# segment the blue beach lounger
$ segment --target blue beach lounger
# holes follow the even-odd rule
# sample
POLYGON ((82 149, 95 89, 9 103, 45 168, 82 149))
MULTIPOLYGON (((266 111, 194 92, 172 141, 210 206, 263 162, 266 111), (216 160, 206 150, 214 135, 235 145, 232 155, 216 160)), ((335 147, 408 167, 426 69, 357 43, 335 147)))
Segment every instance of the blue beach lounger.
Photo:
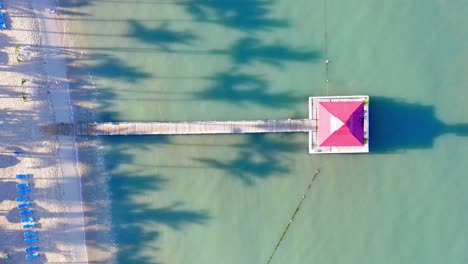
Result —
POLYGON ((30 206, 30 203, 29 202, 25 202, 25 203, 20 204, 17 206, 19 210, 20 209, 26 208, 30 206))
POLYGON ((39 253, 32 253, 34 254, 29 254, 24 257, 28 260, 34 259, 39 257, 39 253))
POLYGON ((37 231, 31 231, 27 232, 24 232, 24 236, 25 238, 30 237, 35 237, 37 235, 37 231))
POLYGON ((29 183, 27 182, 24 183, 16 184, 17 189, 29 188, 27 187, 29 187, 29 183))
POLYGON ((35 252, 33 251, 38 251, 39 249, 39 247, 37 246, 30 246, 32 247, 25 248, 25 252, 28 253, 35 252))
POLYGON ((26 189, 21 189, 17 190, 17 193, 20 194, 26 194, 30 192, 30 189, 28 188, 24 188, 26 189))
POLYGON ((26 216, 31 214, 34 212, 31 210, 27 210, 23 211, 20 211, 19 214, 21 216, 26 216))
POLYGON ((23 229, 28 229, 35 228, 35 223, 31 223, 23 225, 23 229))
POLYGON ((16 202, 20 203, 18 202, 24 202, 28 201, 29 197, 28 199, 28 196, 21 196, 23 197, 18 197, 16 198, 16 202))
POLYGON ((3 14, 3 12, 0 12, 0 29, 5 29, 7 28, 5 22, 3 14))
POLYGON ((23 219, 22 217, 21 222, 24 223, 34 222, 34 221, 33 217, 26 217, 24 218, 23 219))
POLYGON ((38 238, 37 237, 34 237, 30 238, 24 239, 25 244, 29 244, 36 243, 38 242, 38 238))
POLYGON ((21 174, 16 174, 16 178, 19 179, 27 179, 28 178, 28 174, 23 173, 21 174))

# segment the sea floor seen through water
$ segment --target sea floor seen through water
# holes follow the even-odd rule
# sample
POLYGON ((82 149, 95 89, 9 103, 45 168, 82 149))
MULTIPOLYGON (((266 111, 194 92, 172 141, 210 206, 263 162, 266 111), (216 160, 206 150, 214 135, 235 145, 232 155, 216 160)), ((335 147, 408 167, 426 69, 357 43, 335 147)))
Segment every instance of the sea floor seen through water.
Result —
MULTIPOLYGON (((226 1, 222 0, 176 1, 70 1, 63 4, 74 49, 86 55, 71 63, 72 86, 84 98, 95 98, 95 121, 161 121, 238 120, 306 118, 308 96, 370 94, 370 153, 355 155, 308 155, 306 134, 233 135, 141 137, 111 137, 102 139, 102 153, 110 192, 112 225, 118 252, 116 257, 117 263, 198 263, 211 264, 266 263, 316 170, 320 172, 271 262, 276 263, 416 264, 467 263, 468 215, 466 208, 468 137, 467 97, 468 30, 464 23, 468 14, 466 0, 387 1, 353 0, 348 1, 326 0, 226 1), (327 74, 324 60, 329 60, 327 74)), ((103 238, 101 243, 114 243, 103 238)))

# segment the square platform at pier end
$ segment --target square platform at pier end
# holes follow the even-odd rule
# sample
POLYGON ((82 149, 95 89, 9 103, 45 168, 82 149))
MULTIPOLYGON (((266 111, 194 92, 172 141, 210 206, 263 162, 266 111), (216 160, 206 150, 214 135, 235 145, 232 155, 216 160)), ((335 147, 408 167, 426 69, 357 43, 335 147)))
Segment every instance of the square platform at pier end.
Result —
POLYGON ((369 153, 369 96, 365 95, 358 95, 356 96, 331 96, 309 97, 309 118, 315 121, 317 128, 309 133, 309 154, 336 153, 369 153))

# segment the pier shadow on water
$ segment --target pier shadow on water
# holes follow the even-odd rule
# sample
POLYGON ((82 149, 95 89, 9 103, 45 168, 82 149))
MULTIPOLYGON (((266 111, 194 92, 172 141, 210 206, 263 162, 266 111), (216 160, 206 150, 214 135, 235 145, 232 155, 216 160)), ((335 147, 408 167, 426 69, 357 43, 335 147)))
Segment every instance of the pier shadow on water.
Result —
POLYGON ((447 124, 437 118, 434 106, 407 102, 400 99, 375 96, 371 96, 369 107, 370 129, 370 135, 369 140, 371 153, 389 153, 402 151, 410 149, 423 149, 432 148, 437 137, 447 133, 454 134, 458 136, 468 136, 468 123, 447 124))

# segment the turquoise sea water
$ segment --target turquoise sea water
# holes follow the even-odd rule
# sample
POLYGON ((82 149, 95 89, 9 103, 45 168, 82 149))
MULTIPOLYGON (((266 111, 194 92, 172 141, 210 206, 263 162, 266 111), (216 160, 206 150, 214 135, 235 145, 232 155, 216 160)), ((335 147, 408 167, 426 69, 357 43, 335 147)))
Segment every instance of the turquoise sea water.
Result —
POLYGON ((466 158, 468 151, 468 118, 466 113, 468 54, 468 30, 464 22, 468 14, 468 5, 463 1, 377 1, 364 0, 342 1, 332 0, 320 1, 303 0, 249 1, 208 0, 192 1, 67 1, 62 11, 69 14, 70 32, 76 51, 85 51, 86 56, 71 69, 71 75, 87 84, 89 95, 97 98, 96 121, 213 120, 272 119, 307 116, 307 96, 365 94, 371 95, 371 153, 363 155, 307 155, 307 134, 146 137, 117 137, 103 139, 106 173, 110 175, 111 210, 119 263, 266 263, 316 169, 322 170, 271 263, 467 263, 468 228, 466 158), (327 90, 324 62, 330 59, 327 90), (328 35, 327 48, 324 39, 325 27, 328 35))

